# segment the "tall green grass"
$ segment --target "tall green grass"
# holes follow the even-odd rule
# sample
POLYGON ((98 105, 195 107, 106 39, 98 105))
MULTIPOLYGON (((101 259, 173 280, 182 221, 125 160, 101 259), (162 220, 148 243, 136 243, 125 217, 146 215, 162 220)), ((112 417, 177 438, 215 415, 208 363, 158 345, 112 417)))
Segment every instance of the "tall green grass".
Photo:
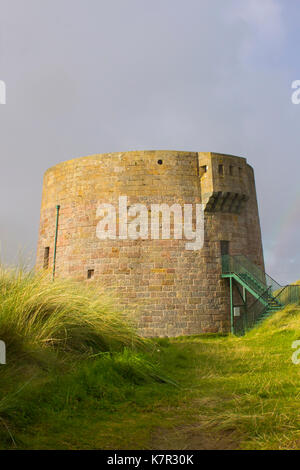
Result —
POLYGON ((300 366, 291 362, 293 341, 300 339, 300 306, 290 306, 275 314, 243 337, 208 335, 170 339, 145 340, 137 334, 132 314, 117 310, 114 299, 93 283, 81 284, 58 280, 53 282, 43 274, 29 273, 23 270, 0 268, 0 339, 5 341, 7 346, 7 365, 0 367, 0 448, 88 448, 128 449, 133 448, 222 448, 266 449, 295 448, 300 447, 299 394, 300 366), (175 378, 180 387, 176 387, 169 375, 175 378))
POLYGON ((142 347, 145 341, 140 338, 136 332, 132 315, 117 310, 114 305, 114 299, 104 293, 99 285, 79 283, 56 279, 53 283, 45 273, 27 272, 21 269, 6 269, 0 266, 0 339, 5 341, 7 347, 8 361, 13 360, 13 355, 32 351, 51 349, 57 351, 79 353, 96 353, 102 351, 119 351, 125 347, 129 348, 142 347))
POLYGON ((47 420, 56 426, 63 426, 63 418, 66 414, 71 417, 80 402, 84 408, 90 406, 110 411, 117 403, 121 403, 132 394, 133 387, 151 383, 171 382, 162 375, 158 365, 153 359, 154 343, 139 336, 137 332, 134 317, 136 312, 125 312, 116 308, 116 302, 113 296, 107 294, 97 283, 81 283, 56 279, 54 283, 47 274, 30 272, 20 268, 5 268, 0 265, 0 340, 5 341, 7 353, 7 365, 0 365, 0 449, 13 446, 22 447, 27 437, 20 438, 20 429, 28 427, 28 433, 33 425, 47 420))

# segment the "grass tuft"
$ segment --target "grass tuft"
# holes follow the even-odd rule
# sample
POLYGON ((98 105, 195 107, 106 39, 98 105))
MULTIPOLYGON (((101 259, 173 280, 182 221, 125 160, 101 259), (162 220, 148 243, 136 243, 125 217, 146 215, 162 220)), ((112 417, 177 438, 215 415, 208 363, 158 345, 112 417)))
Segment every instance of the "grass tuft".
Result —
POLYGON ((121 350, 125 347, 141 347, 146 343, 136 333, 132 317, 128 314, 119 312, 114 306, 114 299, 104 293, 99 286, 62 280, 51 281, 45 274, 28 272, 18 269, 5 269, 1 267, 0 272, 0 337, 7 345, 8 361, 12 361, 14 355, 18 356, 32 352, 41 352, 46 349, 58 352, 86 353, 90 354, 101 351, 114 351, 121 350))

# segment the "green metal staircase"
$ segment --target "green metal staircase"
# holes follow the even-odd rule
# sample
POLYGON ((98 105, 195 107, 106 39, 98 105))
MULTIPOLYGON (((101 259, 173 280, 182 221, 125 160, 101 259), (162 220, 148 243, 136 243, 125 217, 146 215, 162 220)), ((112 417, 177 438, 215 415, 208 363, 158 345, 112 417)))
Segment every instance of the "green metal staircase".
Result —
POLYGON ((230 283, 231 317, 231 331, 236 334, 240 334, 260 323, 275 312, 283 308, 286 303, 281 301, 280 294, 285 288, 279 284, 260 268, 243 255, 234 256, 228 255, 222 255, 222 278, 228 278, 230 283), (237 322, 234 317, 233 290, 234 285, 237 289, 243 302, 243 321, 237 322), (246 291, 250 293, 256 300, 248 307, 246 291), (239 291, 241 286, 243 292, 239 291))

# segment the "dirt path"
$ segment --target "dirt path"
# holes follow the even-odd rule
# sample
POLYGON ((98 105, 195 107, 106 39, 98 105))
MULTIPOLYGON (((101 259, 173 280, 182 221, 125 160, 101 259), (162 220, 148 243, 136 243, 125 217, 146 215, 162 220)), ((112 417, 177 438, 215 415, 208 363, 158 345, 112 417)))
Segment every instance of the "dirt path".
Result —
POLYGON ((195 424, 193 425, 180 426, 169 429, 158 428, 152 435, 151 440, 151 449, 160 450, 187 450, 191 449, 196 450, 237 450, 239 446, 237 442, 236 436, 234 436, 234 431, 228 431, 218 434, 205 431, 204 426, 195 424))

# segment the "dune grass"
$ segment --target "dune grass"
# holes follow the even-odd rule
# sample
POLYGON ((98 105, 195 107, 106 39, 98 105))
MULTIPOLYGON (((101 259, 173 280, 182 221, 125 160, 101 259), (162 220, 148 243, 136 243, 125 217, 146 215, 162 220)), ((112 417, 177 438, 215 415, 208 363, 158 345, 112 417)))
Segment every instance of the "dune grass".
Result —
POLYGON ((300 449, 300 415, 299 410, 300 380, 300 366, 292 362, 293 342, 300 339, 300 306, 291 306, 277 313, 243 337, 207 335, 169 339, 144 340, 137 335, 131 314, 117 312, 114 306, 114 300, 101 292, 99 286, 81 285, 60 281, 53 283, 44 276, 2 269, 0 279, 0 339, 7 341, 7 366, 0 366, 0 448, 47 449, 300 449))
POLYGON ((14 354, 31 349, 42 349, 49 348, 58 351, 83 353, 116 350, 126 347, 142 346, 143 342, 135 332, 132 318, 126 313, 122 314, 114 308, 113 299, 100 290, 99 286, 91 284, 81 284, 63 280, 50 281, 49 276, 42 273, 36 274, 18 269, 9 269, 0 268, 0 294, 1 298, 0 313, 0 337, 6 342, 8 354, 14 354))
POLYGON ((132 313, 120 311, 116 308, 114 298, 101 290, 100 286, 94 283, 77 283, 58 279, 54 282, 44 273, 27 272, 21 269, 11 269, 0 267, 0 339, 6 343, 7 365, 0 365, 0 448, 23 446, 23 438, 18 437, 23 426, 30 428, 36 422, 44 421, 56 411, 56 427, 66 412, 76 409, 76 404, 82 403, 85 408, 91 402, 98 404, 104 409, 110 409, 114 402, 125 400, 132 387, 138 384, 172 381, 162 374, 152 358, 155 345, 150 341, 142 338, 137 334, 132 313))

